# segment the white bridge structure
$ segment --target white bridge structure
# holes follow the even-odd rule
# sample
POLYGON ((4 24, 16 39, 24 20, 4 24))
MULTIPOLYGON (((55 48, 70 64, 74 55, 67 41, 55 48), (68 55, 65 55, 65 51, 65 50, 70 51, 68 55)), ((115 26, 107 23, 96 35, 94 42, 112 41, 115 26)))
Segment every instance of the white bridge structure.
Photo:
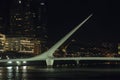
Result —
POLYGON ((53 54, 66 40, 74 33, 87 21, 91 18, 92 14, 91 14, 77 26, 67 34, 60 40, 47 51, 37 56, 29 58, 17 59, 6 59, 0 60, 0 62, 10 62, 8 61, 14 62, 21 61, 19 62, 30 61, 36 61, 45 60, 46 61, 46 65, 49 66, 53 66, 54 60, 76 60, 74 61, 79 62, 81 60, 105 60, 109 61, 113 60, 111 61, 117 60, 115 61, 120 61, 120 58, 110 57, 71 57, 57 58, 53 56, 53 54))

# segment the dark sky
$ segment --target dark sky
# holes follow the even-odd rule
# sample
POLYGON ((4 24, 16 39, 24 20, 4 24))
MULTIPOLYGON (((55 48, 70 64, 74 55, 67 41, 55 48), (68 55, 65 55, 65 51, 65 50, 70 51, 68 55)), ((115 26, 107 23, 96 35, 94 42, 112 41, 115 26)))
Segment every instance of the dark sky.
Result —
POLYGON ((61 37, 66 33, 73 28, 83 20, 90 14, 93 13, 93 15, 90 20, 78 30, 73 36, 73 38, 83 41, 85 40, 102 41, 120 41, 120 28, 119 30, 120 24, 120 2, 118 2, 114 0, 113 1, 111 0, 50 0, 48 6, 48 16, 49 14, 48 20, 49 28, 52 28, 48 30, 51 32, 51 36, 61 37))
MULTIPOLYGON (((120 24, 120 2, 116 0, 116 3, 115 0, 49 0, 49 1, 47 0, 47 9, 48 23, 47 28, 49 40, 51 40, 55 41, 59 39, 65 35, 68 32, 72 29, 82 21, 89 15, 92 13, 93 15, 90 20, 81 27, 72 37, 80 41, 84 40, 103 41, 101 40, 110 41, 116 41, 120 42, 120 36, 119 38, 120 32, 120 28, 119 30, 120 24)), ((9 4, 11 0, 0 0, 0 15, 3 15, 7 17, 7 15, 9 12, 9 4)))

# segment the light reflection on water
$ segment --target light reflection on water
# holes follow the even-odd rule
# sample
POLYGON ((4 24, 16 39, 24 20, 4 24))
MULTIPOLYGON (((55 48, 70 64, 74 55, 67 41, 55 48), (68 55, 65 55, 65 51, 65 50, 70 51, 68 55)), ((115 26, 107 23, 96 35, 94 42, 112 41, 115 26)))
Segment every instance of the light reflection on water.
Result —
POLYGON ((15 67, 10 66, 8 67, 0 67, 0 80, 63 80, 63 78, 67 80, 69 79, 70 80, 106 80, 107 77, 107 80, 109 79, 110 80, 115 80, 111 78, 108 77, 111 75, 119 75, 120 71, 120 69, 93 69, 95 68, 91 69, 81 68, 80 69, 76 68, 56 68, 58 69, 54 68, 43 68, 28 66, 13 66, 15 67), (101 78, 101 74, 104 74, 105 72, 105 76, 103 76, 103 78, 101 78), (112 74, 108 74, 112 72, 113 72, 115 73, 112 74), (105 79, 103 79, 104 77, 105 77, 105 79), (98 77, 97 79, 95 78, 98 77), (88 79, 91 78, 93 79, 88 79))
POLYGON ((27 66, 18 67, 20 66, 18 66, 14 67, 11 66, 7 67, 0 67, 0 80, 28 80, 24 78, 27 78, 27 73, 26 75, 27 70, 27 66))
MULTIPOLYGON (((49 72, 54 72, 54 69, 52 68, 40 68, 36 67, 24 66, 13 66, 15 67, 10 66, 8 67, 0 67, 0 80, 36 80, 34 79, 36 78, 39 78, 39 79, 36 79, 37 80, 40 80, 40 78, 40 76, 46 75, 43 73, 40 72, 46 72, 44 73, 49 72)), ((53 78, 48 78, 50 79, 43 79, 46 80, 57 80, 53 78)))
MULTIPOLYGON (((36 78, 40 78, 40 76, 42 76, 46 75, 46 72, 54 72, 54 69, 52 68, 41 68, 37 67, 25 66, 13 66, 15 67, 11 66, 7 66, 9 67, 0 67, 0 80, 35 80, 35 79, 36 78)), ((47 80, 57 80, 53 78, 48 78, 50 79, 44 79, 47 80)), ((36 79, 37 80, 38 80, 40 79, 36 79)))

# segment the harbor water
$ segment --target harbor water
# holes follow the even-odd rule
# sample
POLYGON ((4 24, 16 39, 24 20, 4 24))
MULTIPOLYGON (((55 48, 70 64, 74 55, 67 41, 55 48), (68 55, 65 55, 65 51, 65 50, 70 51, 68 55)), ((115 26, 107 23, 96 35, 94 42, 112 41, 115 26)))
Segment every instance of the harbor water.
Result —
POLYGON ((119 80, 120 73, 120 69, 118 68, 112 68, 114 69, 110 68, 41 68, 38 66, 8 66, 4 67, 0 67, 0 80, 119 80))

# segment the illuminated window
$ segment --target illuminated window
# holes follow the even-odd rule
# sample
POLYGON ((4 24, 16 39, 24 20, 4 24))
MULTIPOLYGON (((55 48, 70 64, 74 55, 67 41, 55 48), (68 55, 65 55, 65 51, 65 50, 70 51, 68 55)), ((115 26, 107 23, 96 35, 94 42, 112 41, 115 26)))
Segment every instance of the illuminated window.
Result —
POLYGON ((19 24, 18 26, 23 26, 19 24))
POLYGON ((22 20, 22 18, 16 18, 16 20, 22 20))

